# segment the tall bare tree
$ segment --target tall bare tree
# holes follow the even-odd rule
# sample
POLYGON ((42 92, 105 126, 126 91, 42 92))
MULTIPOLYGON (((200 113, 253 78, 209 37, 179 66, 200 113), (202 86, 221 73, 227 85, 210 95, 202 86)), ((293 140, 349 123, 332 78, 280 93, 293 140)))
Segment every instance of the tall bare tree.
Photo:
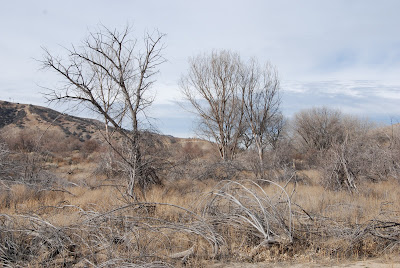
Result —
POLYGON ((145 34, 141 46, 133 35, 129 25, 121 31, 100 26, 98 30, 90 33, 79 47, 73 46, 66 50, 67 54, 66 58, 56 57, 45 48, 42 63, 44 68, 49 69, 60 75, 65 85, 54 89, 49 89, 46 95, 49 101, 77 101, 86 105, 104 118, 107 136, 109 140, 108 127, 111 126, 126 140, 129 151, 128 155, 114 148, 116 152, 123 160, 129 170, 129 176, 127 192, 130 196, 134 196, 134 188, 136 183, 143 185, 148 178, 148 165, 144 165, 140 143, 140 137, 139 114, 152 104, 153 98, 147 92, 155 81, 154 77, 159 72, 158 68, 165 60, 162 54, 164 47, 162 41, 164 34, 157 31, 145 34))
POLYGON ((257 150, 262 175, 263 171, 263 162, 265 149, 269 146, 274 149, 283 127, 283 117, 280 110, 281 99, 279 93, 280 87, 280 83, 277 71, 270 63, 265 64, 262 68, 256 60, 252 59, 246 67, 246 77, 247 77, 244 101, 244 114, 248 129, 248 141, 254 144, 257 150))
POLYGON ((200 127, 203 135, 217 143, 219 154, 223 160, 232 160, 237 152, 237 148, 244 129, 244 116, 243 109, 244 105, 245 75, 241 60, 238 54, 223 50, 221 51, 214 51, 208 55, 206 54, 200 55, 189 60, 189 70, 187 75, 182 76, 180 85, 183 93, 201 119, 200 127))
POLYGON ((181 88, 184 95, 201 119, 201 133, 217 143, 220 155, 223 160, 229 160, 233 159, 238 150, 239 143, 243 143, 248 148, 253 142, 258 150, 261 163, 266 146, 274 144, 282 129, 282 118, 279 108, 280 104, 279 89, 279 79, 276 71, 270 63, 262 67, 253 59, 247 63, 241 60, 239 55, 226 50, 214 51, 208 55, 203 54, 189 60, 189 72, 181 78, 181 88))

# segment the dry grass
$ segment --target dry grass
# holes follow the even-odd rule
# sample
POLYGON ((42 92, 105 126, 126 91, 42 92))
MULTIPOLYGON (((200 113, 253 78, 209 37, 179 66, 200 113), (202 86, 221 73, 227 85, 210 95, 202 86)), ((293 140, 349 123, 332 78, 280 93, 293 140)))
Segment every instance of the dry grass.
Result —
POLYGON ((0 219, 3 224, 1 237, 3 245, 0 249, 0 255, 4 262, 14 266, 55 266, 62 265, 80 267, 87 265, 95 267, 133 267, 133 263, 150 263, 164 267, 169 263, 174 265, 207 266, 211 257, 222 260, 251 262, 270 261, 304 261, 331 259, 354 259, 384 256, 399 253, 399 237, 400 207, 400 188, 397 181, 391 180, 375 183, 365 183, 359 187, 359 194, 352 194, 342 191, 328 191, 316 183, 300 184, 282 182, 285 192, 272 184, 263 184, 262 189, 248 182, 232 182, 200 181, 178 180, 152 188, 146 195, 146 203, 129 203, 116 187, 107 186, 89 187, 78 186, 65 188, 61 191, 43 191, 22 185, 15 185, 0 195, 0 219), (291 238, 272 242, 265 240, 267 236, 285 231, 289 220, 286 216, 287 206, 281 207, 287 200, 282 196, 286 193, 290 196, 292 221, 291 238), (273 214, 267 207, 277 211, 282 222, 277 225, 273 220, 273 214), (25 253, 25 257, 12 252, 13 247, 25 253), (32 258, 38 254, 41 258, 32 258), (180 255, 176 252, 185 252, 180 255))
MULTIPOLYGON (((146 192, 145 196, 138 192, 141 202, 135 201, 125 194, 123 172, 117 167, 103 166, 107 149, 93 140, 82 143, 77 137, 89 138, 86 134, 97 136, 95 123, 57 115, 46 109, 22 106, 30 121, 16 129, 14 125, 2 129, 0 136, 8 146, 2 145, 2 160, 0 184, 0 267, 164 267, 179 266, 208 267, 215 262, 234 262, 243 264, 265 262, 307 263, 321 261, 325 263, 377 258, 391 260, 400 253, 400 191, 398 175, 398 136, 394 127, 380 138, 383 147, 375 146, 375 155, 366 150, 363 157, 352 152, 371 147, 364 142, 343 152, 362 171, 352 192, 325 190, 327 176, 315 170, 296 171, 294 166, 308 168, 305 161, 307 156, 301 155, 292 164, 293 152, 285 152, 285 164, 269 166, 265 176, 273 181, 255 181, 257 170, 250 155, 244 154, 232 163, 221 163, 211 143, 193 139, 177 139, 165 136, 156 137, 164 145, 156 149, 173 168, 163 163, 158 166, 161 177, 171 178, 161 186, 155 186, 146 192), (64 137, 67 133, 76 131, 78 136, 64 137), (52 119, 56 117, 61 118, 56 122, 52 119), (371 183, 372 178, 379 183, 371 183)), ((330 160, 328 156, 328 161, 318 167, 321 171, 330 160)), ((339 190, 347 187, 330 187, 339 190)))

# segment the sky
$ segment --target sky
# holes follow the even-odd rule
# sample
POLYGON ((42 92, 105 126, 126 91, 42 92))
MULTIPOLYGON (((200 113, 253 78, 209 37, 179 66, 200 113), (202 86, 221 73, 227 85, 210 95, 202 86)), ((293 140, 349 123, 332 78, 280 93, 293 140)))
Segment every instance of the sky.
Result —
POLYGON ((166 34, 164 56, 168 61, 160 67, 160 71, 153 89, 156 99, 149 112, 154 124, 161 133, 181 137, 195 137, 195 116, 182 109, 178 104, 182 99, 178 84, 180 77, 187 73, 189 57, 219 49, 226 49, 239 53, 243 59, 254 57, 260 62, 270 61, 277 68, 281 82, 282 106, 283 113, 289 118, 298 111, 317 106, 326 106, 384 123, 400 122, 400 15, 400 1, 396 0, 282 0, 278 1, 262 0, 204 0, 200 1, 170 0, 149 0, 145 1, 127 0, 73 0, 65 1, 47 0, 16 0, 12 1, 2 1, 0 11, 0 100, 11 101, 46 106, 64 112, 66 108, 48 104, 42 94, 44 89, 55 84, 60 79, 51 72, 42 70, 38 61, 43 57, 43 46, 56 55, 62 55, 64 47, 78 44, 101 23, 109 28, 121 29, 129 23, 133 26, 133 34, 140 39, 146 31, 158 30, 166 34))

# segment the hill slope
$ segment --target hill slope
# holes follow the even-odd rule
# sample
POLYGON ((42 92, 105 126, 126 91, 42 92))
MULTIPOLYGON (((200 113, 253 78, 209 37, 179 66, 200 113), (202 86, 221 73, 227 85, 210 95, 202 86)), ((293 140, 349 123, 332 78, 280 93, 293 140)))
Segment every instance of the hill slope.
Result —
MULTIPOLYGON (((93 138, 102 139, 100 130, 104 130, 104 124, 97 120, 73 116, 63 113, 58 112, 49 108, 28 104, 22 104, 9 102, 0 100, 0 131, 4 132, 7 131, 15 132, 15 130, 20 130, 28 132, 33 131, 44 133, 45 132, 50 135, 55 136, 60 140, 78 140, 84 142, 93 138)), ((190 139, 178 138, 168 135, 153 134, 151 135, 156 135, 156 140, 167 146, 172 146, 179 150, 180 147, 192 144, 197 146, 203 150, 212 150, 213 146, 210 142, 198 139, 190 139)))
POLYGON ((23 104, 0 101, 0 129, 5 128, 34 129, 43 130, 43 131, 51 127, 52 130, 62 133, 65 138, 73 136, 83 142, 91 138, 99 129, 103 129, 103 124, 99 121, 91 119, 77 117, 58 112, 48 108, 27 104, 23 104))

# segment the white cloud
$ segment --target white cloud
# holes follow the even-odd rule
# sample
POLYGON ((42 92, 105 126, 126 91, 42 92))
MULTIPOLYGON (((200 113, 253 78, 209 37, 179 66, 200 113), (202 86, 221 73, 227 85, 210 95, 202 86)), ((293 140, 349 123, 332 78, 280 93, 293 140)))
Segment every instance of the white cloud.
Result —
POLYGON ((179 86, 176 84, 171 83, 169 84, 159 82, 154 85, 154 86, 152 90, 156 96, 155 101, 156 104, 171 104, 171 103, 180 101, 183 99, 183 95, 180 93, 179 86))
POLYGON ((286 115, 290 116, 299 110, 310 108, 316 106, 326 106, 341 109, 343 112, 360 116, 366 116, 374 120, 389 123, 391 117, 400 118, 400 110, 398 105, 400 98, 400 85, 386 84, 381 81, 369 80, 332 80, 330 81, 324 81, 304 82, 292 81, 283 84, 283 109, 286 115))
MULTIPOLYGON (((186 72, 188 57, 198 53, 222 48, 237 51, 244 57, 256 56, 260 61, 270 60, 277 67, 281 77, 288 109, 291 113, 298 109, 322 103, 342 106, 349 111, 357 111, 367 113, 379 112, 381 107, 391 113, 399 113, 393 104, 400 99, 400 37, 398 33, 400 1, 394 0, 377 1, 373 0, 343 0, 331 1, 309 0, 302 1, 292 0, 273 1, 255 0, 248 1, 228 0, 183 1, 179 0, 163 1, 152 0, 139 2, 124 0, 114 4, 104 0, 64 1, 39 0, 27 1, 5 1, 0 10, 0 29, 3 41, 0 45, 0 98, 5 99, 11 98, 21 102, 44 102, 38 92, 42 90, 36 84, 44 85, 56 80, 51 74, 38 72, 40 66, 31 58, 40 58, 42 51, 40 46, 45 46, 59 54, 61 45, 77 44, 92 29, 100 22, 110 27, 122 27, 128 22, 133 23, 135 32, 139 38, 146 29, 157 29, 167 34, 165 56, 169 61, 162 66, 154 91, 157 95, 155 105, 172 105, 170 101, 178 101, 182 99, 177 85, 180 75, 186 72)), ((161 116, 176 110, 169 110, 156 113, 161 116)))

